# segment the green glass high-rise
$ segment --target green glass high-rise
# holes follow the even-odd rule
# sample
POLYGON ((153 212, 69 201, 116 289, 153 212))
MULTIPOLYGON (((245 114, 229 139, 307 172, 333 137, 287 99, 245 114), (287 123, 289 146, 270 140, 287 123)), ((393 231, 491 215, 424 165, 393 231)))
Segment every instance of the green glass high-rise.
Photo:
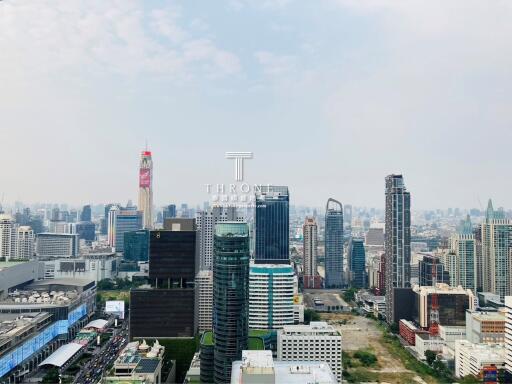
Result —
POLYGON ((249 262, 250 258, 249 237, 249 229, 247 223, 237 222, 223 222, 216 225, 214 239, 213 272, 213 320, 214 342, 214 383, 230 383, 232 362, 241 359, 243 350, 248 348, 249 281, 249 262))

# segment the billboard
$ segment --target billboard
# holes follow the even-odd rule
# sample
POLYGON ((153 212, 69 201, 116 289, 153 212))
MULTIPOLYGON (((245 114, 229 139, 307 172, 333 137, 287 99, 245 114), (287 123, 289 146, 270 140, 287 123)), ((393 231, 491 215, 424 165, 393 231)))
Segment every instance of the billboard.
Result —
POLYGON ((139 187, 144 188, 149 188, 151 183, 151 170, 148 168, 141 168, 139 174, 139 187))
POLYGON ((124 301, 106 301, 105 308, 105 313, 114 315, 121 319, 124 319, 125 309, 125 305, 124 301))

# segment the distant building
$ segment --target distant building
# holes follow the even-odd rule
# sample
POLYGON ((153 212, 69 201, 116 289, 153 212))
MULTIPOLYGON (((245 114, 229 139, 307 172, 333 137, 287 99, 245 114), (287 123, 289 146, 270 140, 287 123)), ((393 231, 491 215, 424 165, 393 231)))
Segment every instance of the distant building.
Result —
POLYGON ((168 218, 176 218, 177 216, 176 204, 171 204, 164 208, 163 214, 163 218, 164 220, 168 218))
POLYGON ((306 217, 303 227, 303 266, 304 284, 305 288, 316 288, 307 283, 311 280, 310 279, 317 275, 318 240, 318 229, 316 221, 313 217, 306 217))
POLYGON ((250 257, 249 244, 249 231, 247 223, 235 222, 224 222, 216 225, 214 243, 213 277, 214 283, 213 299, 214 303, 213 311, 214 353, 214 383, 224 383, 230 381, 232 362, 242 357, 242 350, 246 350, 248 345, 249 317, 249 261, 250 257))
POLYGON ((278 331, 278 336, 277 340, 278 348, 277 354, 278 360, 292 362, 297 361, 326 362, 330 367, 337 378, 338 382, 342 382, 342 336, 333 326, 329 325, 325 322, 311 322, 310 325, 294 325, 286 326, 281 330, 278 331))
POLYGON ((336 200, 329 198, 326 205, 325 222, 325 288, 340 288, 344 285, 343 276, 343 245, 344 241, 343 234, 343 208, 341 203, 336 200))
POLYGON ((348 262, 350 281, 350 286, 358 288, 367 288, 366 261, 365 249, 363 239, 356 238, 352 238, 349 244, 348 255, 348 262))
POLYGON ((293 267, 287 264, 275 265, 270 265, 259 264, 250 266, 249 285, 249 328, 254 329, 279 329, 286 325, 294 325, 294 289, 295 277, 293 267))
POLYGON ((197 273, 195 281, 197 290, 198 302, 198 331, 203 332, 212 329, 213 303, 213 272, 208 270, 202 270, 197 273))
POLYGON ((479 309, 475 310, 466 310, 466 337, 469 342, 478 344, 481 343, 501 343, 505 342, 505 334, 506 312, 499 310, 482 310, 479 309))
POLYGON ((139 230, 137 231, 130 231, 124 233, 124 251, 123 255, 125 260, 132 261, 148 261, 149 247, 149 230, 139 230))
POLYGON ((436 272, 436 282, 441 283, 450 284, 450 273, 446 270, 444 265, 438 257, 432 255, 424 254, 423 259, 418 262, 418 268, 419 286, 432 286, 434 281, 433 278, 434 267, 436 272))
POLYGON ((289 194, 288 187, 284 186, 263 186, 256 193, 255 201, 256 205, 255 212, 255 262, 262 264, 276 264, 289 263, 289 194))
POLYGON ((387 307, 386 316, 387 323, 392 323, 398 321, 394 314, 393 288, 405 288, 410 286, 411 272, 410 274, 411 253, 410 246, 411 240, 410 225, 411 221, 410 216, 410 194, 405 187, 402 175, 388 175, 385 180, 385 184, 386 188, 385 193, 386 199, 385 222, 385 254, 386 259, 385 263, 386 271, 385 275, 386 289, 386 303, 387 307))
POLYGON ((89 205, 84 205, 81 212, 80 217, 80 221, 85 222, 91 222, 92 220, 92 215, 91 206, 89 205))
POLYGON ((460 285, 466 289, 470 289, 476 292, 477 286, 477 276, 476 243, 470 218, 468 215, 465 221, 462 222, 458 232, 450 238, 451 251, 455 256, 455 268, 454 285, 460 285))
POLYGON ((466 340, 459 340, 455 342, 455 377, 460 378, 468 375, 479 376, 485 368, 494 365, 497 370, 505 368, 505 364, 507 357, 506 349, 505 346, 498 344, 474 344, 466 340))
POLYGON ((139 169, 139 195, 138 208, 142 213, 142 227, 146 229, 151 229, 153 226, 153 216, 152 212, 153 208, 153 173, 152 152, 145 150, 141 154, 139 169))
POLYGON ((80 239, 85 241, 89 246, 92 242, 96 240, 96 231, 95 233, 96 228, 95 224, 91 222, 80 222, 76 223, 71 223, 71 233, 78 234, 80 239))
POLYGON ((30 226, 19 226, 16 231, 15 254, 15 258, 19 260, 28 260, 34 257, 35 251, 35 237, 34 232, 30 226))
POLYGON ((134 209, 122 208, 113 205, 109 212, 109 226, 108 237, 109 245, 115 248, 115 252, 124 252, 124 234, 128 232, 141 230, 143 225, 143 213, 134 209))
POLYGON ((36 242, 36 255, 39 259, 54 258, 74 258, 78 257, 79 247, 79 239, 77 234, 47 233, 41 233, 37 235, 36 242))
POLYGON ((14 221, 10 215, 0 214, 0 258, 5 258, 7 261, 14 256, 15 247, 15 243, 16 233, 14 221))
POLYGON ((512 247, 512 220, 505 218, 504 212, 493 210, 492 201, 489 200, 486 217, 482 225, 482 247, 483 269, 483 290, 487 292, 492 292, 500 295, 501 299, 511 294, 510 289, 510 273, 511 269, 510 260, 510 254, 512 247))
POLYGON ((272 351, 260 351, 244 350, 242 354, 242 359, 233 363, 231 379, 230 384, 244 384, 248 383, 261 384, 308 384, 312 383, 319 384, 337 384, 338 380, 327 363, 319 361, 274 361, 272 355, 272 351))
POLYGON ((98 282, 104 279, 112 279, 117 277, 118 267, 118 257, 113 253, 91 253, 93 254, 84 255, 79 258, 61 258, 42 261, 44 269, 44 279, 75 278, 91 280, 98 282))
POLYGON ((384 232, 383 228, 375 227, 370 227, 365 237, 365 245, 370 248, 382 249, 383 251, 384 245, 384 232))

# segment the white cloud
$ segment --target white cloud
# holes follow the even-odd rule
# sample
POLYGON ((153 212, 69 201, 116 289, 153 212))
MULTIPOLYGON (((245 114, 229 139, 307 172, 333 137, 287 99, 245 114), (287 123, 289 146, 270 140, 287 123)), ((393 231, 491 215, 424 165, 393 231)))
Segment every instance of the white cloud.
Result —
POLYGON ((280 76, 289 74, 296 69, 296 58, 291 55, 281 55, 277 54, 267 51, 257 51, 254 55, 262 67, 264 72, 269 75, 276 76, 280 76))

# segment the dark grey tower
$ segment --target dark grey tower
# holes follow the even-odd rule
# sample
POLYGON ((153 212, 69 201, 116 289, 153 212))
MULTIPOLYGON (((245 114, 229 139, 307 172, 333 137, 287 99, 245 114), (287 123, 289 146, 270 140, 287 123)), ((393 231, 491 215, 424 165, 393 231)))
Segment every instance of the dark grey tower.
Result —
POLYGON ((394 317, 394 309, 393 288, 405 288, 410 287, 410 261, 411 257, 410 248, 410 194, 406 189, 404 184, 402 175, 388 175, 385 180, 385 197, 386 201, 385 220, 385 260, 386 271, 385 275, 386 299, 386 321, 391 324, 396 321, 394 317))
POLYGON ((325 288, 340 288, 344 285, 343 276, 343 244, 344 240, 343 235, 343 209, 342 205, 339 201, 329 198, 326 205, 325 222, 325 288))

